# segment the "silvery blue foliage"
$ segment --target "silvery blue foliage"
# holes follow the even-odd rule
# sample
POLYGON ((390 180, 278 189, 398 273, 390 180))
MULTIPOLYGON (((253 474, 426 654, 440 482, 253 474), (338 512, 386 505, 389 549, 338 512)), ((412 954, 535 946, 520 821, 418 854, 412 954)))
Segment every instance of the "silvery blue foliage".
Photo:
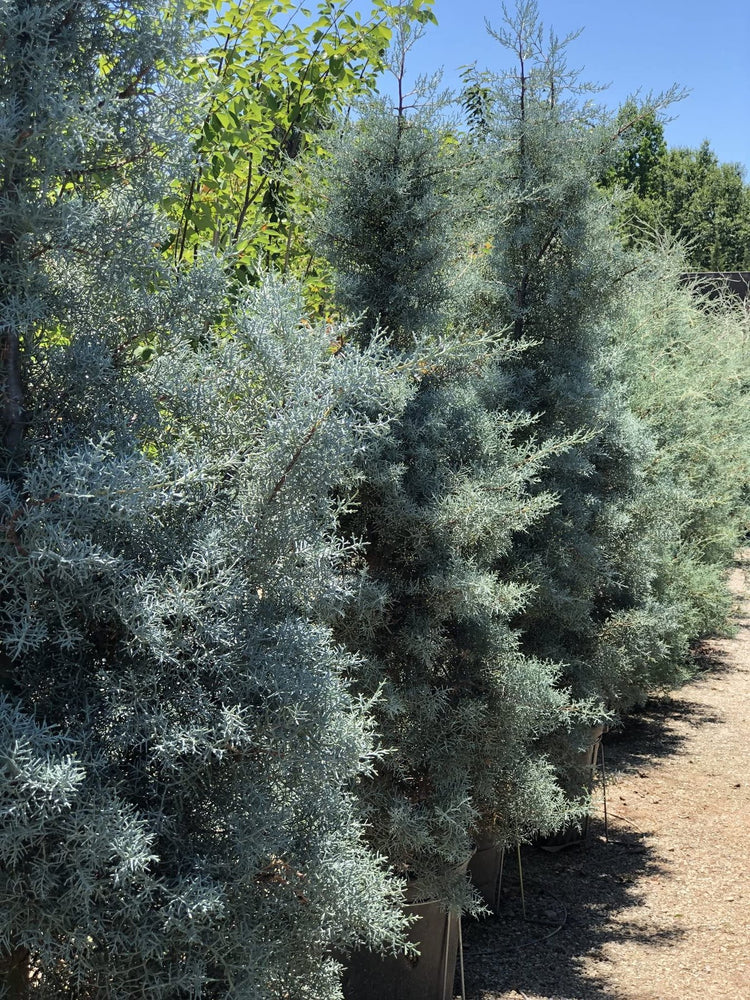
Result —
MULTIPOLYGON (((27 431, 28 462, 21 485, 3 489, 3 579, 9 581, 0 610, 5 686, 5 778, 14 803, 36 790, 30 815, 9 803, 0 925, 6 946, 28 949, 40 970, 60 969, 109 996, 132 996, 135 982, 151 996, 224 995, 229 982, 238 996, 271 996, 304 987, 313 996, 336 995, 336 973, 322 959, 326 947, 362 939, 374 943, 399 929, 385 902, 399 895, 365 847, 348 786, 373 766, 375 752, 366 707, 351 698, 344 679, 357 665, 317 622, 332 618, 348 597, 342 569, 355 549, 334 532, 347 497, 329 498, 378 424, 385 402, 399 392, 379 350, 337 358, 329 352, 329 331, 306 327, 286 288, 269 284, 242 305, 236 338, 211 338, 202 348, 164 343, 153 363, 132 372, 94 367, 75 381, 77 342, 48 350, 46 397, 35 399, 42 420, 27 431), (98 438, 45 434, 62 390, 75 413, 78 394, 108 399, 98 438), (133 419, 133 400, 150 403, 133 419)), ((49 994, 62 987, 52 974, 49 994)))
POLYGON ((375 710, 380 734, 390 751, 377 765, 375 779, 360 786, 372 842, 428 897, 436 896, 458 906, 469 902, 456 867, 472 853, 472 839, 480 828, 503 844, 562 822, 564 809, 551 764, 536 748, 537 738, 566 721, 573 706, 557 684, 558 668, 552 661, 523 655, 512 620, 527 604, 532 588, 497 570, 519 536, 529 531, 555 504, 555 497, 537 487, 544 464, 569 446, 560 439, 537 447, 528 415, 513 408, 513 385, 507 374, 524 346, 511 347, 501 334, 475 331, 458 308, 464 291, 452 267, 462 240, 455 234, 454 150, 426 111, 402 118, 381 107, 369 107, 340 135, 325 179, 325 205, 317 216, 322 248, 332 261, 337 292, 346 308, 386 324, 395 358, 420 334, 426 354, 417 390, 379 445, 362 454, 357 507, 344 524, 365 543, 360 561, 361 587, 335 631, 362 659, 356 675, 356 687, 366 696, 383 691, 375 710), (430 339, 453 345, 442 364, 430 360, 430 339))
POLYGON ((393 750, 377 765, 376 779, 361 789, 373 841, 397 867, 423 882, 425 894, 450 894, 451 867, 469 856, 478 827, 507 844, 562 821, 562 805, 550 764, 535 748, 535 740, 562 722, 571 707, 567 695, 555 686, 559 671, 554 663, 523 655, 511 621, 527 603, 530 591, 497 571, 498 562, 512 549, 515 534, 529 530, 554 501, 547 495, 529 496, 528 485, 537 478, 544 456, 534 447, 519 446, 514 439, 528 429, 525 420, 504 410, 507 382, 497 359, 478 370, 453 369, 427 379, 380 448, 368 451, 362 464, 361 508, 349 521, 365 543, 363 588, 336 631, 365 656, 356 678, 362 692, 383 691, 375 710, 383 740, 393 750))
POLYGON ((393 113, 385 100, 367 102, 358 108, 356 124, 347 119, 336 123, 324 137, 330 156, 324 161, 312 162, 309 167, 318 178, 323 200, 314 222, 318 248, 336 270, 335 293, 338 302, 351 315, 363 314, 363 328, 370 331, 379 325, 388 330, 392 344, 408 349, 417 337, 435 336, 445 327, 451 312, 448 292, 449 262, 457 261, 460 238, 456 224, 461 203, 451 194, 460 174, 461 163, 455 147, 444 145, 440 156, 437 148, 448 135, 439 100, 423 94, 423 104, 412 114, 393 113))
POLYGON ((168 148, 168 79, 150 86, 173 36, 158 4, 19 2, 2 4, 0 137, 6 157, 0 202, 3 265, 0 293, 4 354, 3 474, 0 481, 0 986, 11 997, 24 996, 30 975, 40 997, 338 997, 340 992, 331 950, 362 942, 393 947, 401 931, 400 888, 365 842, 352 789, 379 760, 369 708, 348 686, 359 661, 334 641, 329 625, 351 596, 349 566, 359 549, 338 530, 358 477, 354 469, 367 442, 378 438, 409 396, 409 372, 392 360, 376 337, 366 352, 332 350, 343 331, 307 323, 296 291, 272 278, 242 300, 230 295, 219 263, 210 259, 190 273, 171 273, 158 255, 159 229, 151 205, 162 179, 148 173, 154 161, 170 171, 168 148))
POLYGON ((594 184, 617 141, 617 131, 609 116, 581 95, 582 88, 565 63, 565 41, 545 37, 534 0, 525 0, 494 35, 515 57, 515 67, 506 74, 482 78, 488 94, 483 133, 471 139, 477 156, 484 158, 488 180, 491 253, 486 257, 486 286, 480 303, 497 321, 512 326, 514 338, 532 342, 513 370, 515 405, 535 416, 534 431, 541 439, 578 436, 578 443, 549 460, 539 484, 556 495, 559 503, 520 542, 507 565, 510 573, 537 586, 533 597, 518 620, 527 652, 563 663, 563 677, 577 698, 598 700, 602 713, 626 708, 656 685, 680 677, 682 650, 674 638, 680 598, 655 586, 665 551, 663 533, 675 530, 668 514, 670 486, 648 477, 656 446, 648 427, 631 412, 617 340, 625 306, 625 277, 634 265, 614 234, 612 206, 594 184))
POLYGON ((655 586, 676 596, 681 606, 678 635, 682 647, 688 640, 723 628, 731 601, 725 582, 725 571, 747 531, 750 515, 748 511, 748 439, 750 435, 750 405, 748 398, 747 310, 734 301, 707 300, 679 279, 686 269, 684 251, 664 239, 652 247, 643 246, 634 257, 635 268, 629 277, 619 341, 633 406, 650 428, 656 442, 652 475, 670 491, 671 532, 662 534, 663 556, 655 586))

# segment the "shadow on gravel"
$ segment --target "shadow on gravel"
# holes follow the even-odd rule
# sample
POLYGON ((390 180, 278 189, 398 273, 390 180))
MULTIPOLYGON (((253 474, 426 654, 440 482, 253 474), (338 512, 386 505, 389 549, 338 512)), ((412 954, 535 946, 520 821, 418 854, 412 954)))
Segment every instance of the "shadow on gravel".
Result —
POLYGON ((723 717, 709 710, 701 703, 666 695, 650 699, 641 709, 633 712, 628 718, 624 729, 611 731, 605 737, 605 758, 607 771, 625 773, 637 771, 657 759, 679 754, 688 738, 670 724, 678 721, 691 729, 720 724, 724 721, 723 717))
MULTIPOLYGON (((516 857, 506 856, 499 916, 478 921, 464 920, 463 929, 466 1000, 617 1000, 616 995, 584 969, 584 958, 596 960, 604 945, 623 936, 666 946, 683 936, 678 928, 656 937, 651 923, 641 920, 642 898, 636 886, 641 879, 670 874, 667 865, 645 844, 646 831, 639 831, 611 812, 607 839, 602 817, 592 817, 588 845, 550 854, 532 846, 522 848, 522 867, 527 913, 524 917, 516 857), (617 913, 617 924, 608 918, 617 913)), ((625 729, 605 736, 606 774, 638 772, 658 758, 680 753, 685 740, 669 723, 678 719, 692 728, 717 724, 723 720, 698 703, 666 696, 652 699, 629 718, 625 729)), ((601 809, 601 788, 594 790, 594 807, 601 809)), ((460 980, 457 976, 455 995, 460 996, 460 980)))
POLYGON ((734 628, 725 635, 706 639, 697 644, 691 652, 691 664, 693 672, 692 680, 699 680, 713 676, 721 676, 733 670, 733 663, 728 651, 721 649, 717 644, 736 637, 742 628, 750 624, 747 619, 735 616, 733 622, 734 628))
MULTIPOLYGON (((554 1000, 616 1000, 604 984, 583 971, 583 957, 596 958, 604 944, 623 934, 655 944, 653 929, 640 926, 638 908, 642 900, 634 886, 641 878, 667 873, 643 844, 643 834, 623 826, 610 825, 609 842, 604 841, 602 820, 593 820, 588 848, 571 848, 554 856, 532 846, 522 849, 522 864, 527 916, 524 920, 516 857, 508 857, 502 885, 500 915, 479 921, 465 920, 463 927, 466 1000, 521 1000, 524 996, 554 1000), (631 920, 613 927, 607 917, 633 910, 631 920)), ((664 935, 664 944, 678 940, 679 929, 664 935)), ((462 994, 457 980, 457 997, 462 994)))

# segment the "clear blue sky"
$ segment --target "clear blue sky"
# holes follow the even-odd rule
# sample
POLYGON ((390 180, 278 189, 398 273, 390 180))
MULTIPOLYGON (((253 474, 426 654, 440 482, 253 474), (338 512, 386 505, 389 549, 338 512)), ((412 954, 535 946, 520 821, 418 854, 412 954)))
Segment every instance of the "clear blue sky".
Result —
MULTIPOLYGON (((582 27, 584 31, 568 50, 568 66, 582 69, 583 80, 609 86, 598 99, 614 109, 639 88, 643 93, 665 91, 674 83, 691 90, 687 98, 672 107, 666 133, 668 145, 696 147, 706 138, 721 161, 743 163, 750 182, 750 4, 743 0, 539 0, 539 10, 546 28, 551 28, 561 37, 582 27)), ((509 65, 507 53, 486 33, 485 19, 498 26, 502 19, 500 0, 435 0, 433 9, 440 25, 430 26, 410 54, 406 69, 411 77, 443 67, 445 86, 458 85, 457 68, 476 61, 479 68, 502 69, 509 65)))

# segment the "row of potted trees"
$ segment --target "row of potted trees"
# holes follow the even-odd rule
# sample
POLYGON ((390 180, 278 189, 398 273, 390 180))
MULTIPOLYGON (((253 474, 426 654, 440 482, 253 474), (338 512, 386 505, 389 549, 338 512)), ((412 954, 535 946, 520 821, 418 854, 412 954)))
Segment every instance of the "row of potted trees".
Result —
POLYGON ((173 5, 141 0, 123 17, 110 3, 18 0, 0 12, 0 158, 5 165, 0 198, 3 426, 0 496, 0 761, 5 822, 0 837, 0 980, 11 997, 210 998, 235 995, 324 1000, 450 996, 459 914, 481 906, 465 870, 477 844, 489 853, 577 819, 584 799, 566 767, 590 731, 680 674, 688 641, 721 618, 720 568, 742 516, 742 467, 724 468, 745 428, 735 396, 704 385, 711 420, 690 429, 693 442, 725 441, 708 478, 699 472, 661 386, 690 382, 686 328, 713 328, 646 252, 624 252, 612 232, 610 205, 594 183, 615 140, 607 118, 566 99, 561 48, 543 50, 533 3, 499 33, 520 59, 508 79, 475 78, 464 122, 452 124, 427 104, 412 113, 375 105, 325 134, 331 154, 308 167, 321 197, 311 236, 332 270, 337 304, 353 321, 315 323, 294 284, 267 275, 253 288, 237 288, 225 263, 208 251, 175 270, 163 258, 164 222, 155 206, 184 165, 183 115, 163 74, 181 39, 173 5), (724 500, 710 511, 699 497, 710 485, 724 500), (428 969, 427 928, 435 926, 436 965, 428 969), (381 953, 397 956, 388 988, 381 953))
MULTIPOLYGON (((656 689, 684 678, 688 644, 701 632, 721 624, 723 605, 716 588, 709 618, 696 627, 697 608, 707 604, 700 578, 721 573, 731 550, 710 554, 708 532, 682 518, 685 473, 669 474, 663 457, 683 434, 661 435, 633 387, 660 352, 659 332, 637 346, 626 342, 632 325, 661 330, 664 297, 681 302, 683 324, 711 323, 674 279, 678 256, 665 250, 658 270, 649 251, 625 251, 616 234, 613 207, 596 184, 628 130, 587 104, 585 125, 557 39, 540 48, 541 28, 532 3, 496 35, 517 57, 515 72, 468 77, 468 124, 447 124, 428 103, 409 114, 373 104, 339 132, 320 177, 324 197, 315 224, 319 247, 332 266, 338 303, 350 314, 362 316, 356 340, 385 335, 394 353, 435 352, 383 445, 363 456, 357 509, 344 524, 366 543, 361 564, 363 586, 334 633, 366 659, 352 683, 367 696, 382 692, 374 708, 379 733, 391 751, 360 795, 371 841, 408 880, 410 898, 437 900, 446 913, 431 975, 421 966, 394 965, 391 997, 452 997, 452 975, 445 974, 446 942, 456 943, 449 914, 471 908, 460 864, 471 857, 474 876, 491 908, 503 849, 526 838, 559 830, 558 845, 585 819, 585 802, 601 729, 656 689), (688 545, 702 556, 676 571, 688 545)), ((734 499, 721 517, 730 534, 741 528, 746 461, 718 478, 734 499)), ((371 997, 367 982, 383 982, 383 967, 356 957, 344 979, 347 998, 371 997)), ((734 463, 748 415, 739 391, 724 403, 734 463)), ((674 357, 685 379, 693 361, 674 357)))

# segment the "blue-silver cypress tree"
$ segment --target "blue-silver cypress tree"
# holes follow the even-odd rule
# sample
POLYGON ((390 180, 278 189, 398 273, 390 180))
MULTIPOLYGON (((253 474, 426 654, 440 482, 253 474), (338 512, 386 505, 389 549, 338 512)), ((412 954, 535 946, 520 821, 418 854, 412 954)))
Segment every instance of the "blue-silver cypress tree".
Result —
POLYGON ((617 127, 590 101, 565 62, 565 42, 544 34, 534 0, 523 0, 494 35, 512 54, 515 65, 507 74, 478 77, 484 89, 484 125, 472 132, 473 149, 485 162, 490 219, 485 289, 476 306, 513 330, 513 338, 532 343, 513 370, 515 405, 533 415, 537 437, 577 437, 579 443, 549 460, 539 485, 558 496, 558 504, 520 540, 507 565, 508 571, 536 586, 534 594, 518 621, 527 652, 563 663, 563 677, 577 698, 597 700, 603 714, 625 708, 657 682, 680 675, 673 657, 671 596, 656 593, 653 584, 662 550, 657 543, 661 514, 652 501, 668 502, 668 494, 654 492, 647 501, 647 470, 655 445, 647 427, 632 414, 615 345, 623 314, 624 278, 633 265, 614 234, 612 207, 594 183, 617 142, 617 127))
POLYGON ((332 948, 393 943, 400 933, 399 888, 365 844, 352 790, 378 760, 368 708, 347 686, 358 665, 325 627, 350 600, 345 570, 359 551, 338 529, 358 475, 352 469, 366 441, 381 434, 402 394, 400 377, 381 346, 334 356, 331 345, 341 331, 309 326, 293 291, 271 281, 245 301, 230 301, 218 262, 176 275, 159 258, 162 230, 151 206, 181 158, 166 62, 181 40, 174 11, 144 0, 120 8, 98 0, 9 0, 0 4, 0 206, 3 429, 0 497, 0 990, 10 997, 243 998, 341 996, 332 948))
POLYGON ((357 508, 346 521, 347 529, 363 540, 360 588, 335 631, 361 658, 355 682, 365 697, 382 691, 375 709, 381 738, 390 751, 378 764, 374 779, 361 785, 361 798, 370 826, 371 840, 398 870, 411 877, 424 895, 466 904, 467 894, 455 867, 470 856, 472 838, 481 826, 501 844, 562 821, 562 803, 550 764, 533 746, 538 736, 561 723, 571 705, 558 687, 555 664, 522 654, 511 620, 527 602, 528 590, 497 572, 517 533, 528 531, 555 503, 548 493, 529 490, 559 443, 547 441, 547 453, 529 441, 528 416, 508 411, 510 386, 505 367, 514 352, 497 332, 475 331, 461 320, 462 285, 454 279, 466 237, 456 224, 465 210, 456 196, 462 165, 459 150, 427 106, 410 115, 381 106, 368 109, 341 130, 320 186, 325 203, 317 218, 321 247, 332 263, 339 302, 352 313, 364 313, 364 339, 383 324, 396 358, 415 358, 418 372, 409 401, 379 446, 362 454, 357 508))
POLYGON ((706 298, 679 279, 686 268, 684 252, 667 237, 633 254, 634 268, 627 280, 624 315, 619 338, 631 403, 656 440, 650 476, 670 488, 673 529, 665 538, 665 551, 657 584, 662 590, 674 593, 682 610, 678 633, 683 646, 696 637, 724 628, 731 600, 726 587, 725 572, 747 532, 750 521, 748 502, 750 419, 748 329, 748 311, 737 301, 706 298))

